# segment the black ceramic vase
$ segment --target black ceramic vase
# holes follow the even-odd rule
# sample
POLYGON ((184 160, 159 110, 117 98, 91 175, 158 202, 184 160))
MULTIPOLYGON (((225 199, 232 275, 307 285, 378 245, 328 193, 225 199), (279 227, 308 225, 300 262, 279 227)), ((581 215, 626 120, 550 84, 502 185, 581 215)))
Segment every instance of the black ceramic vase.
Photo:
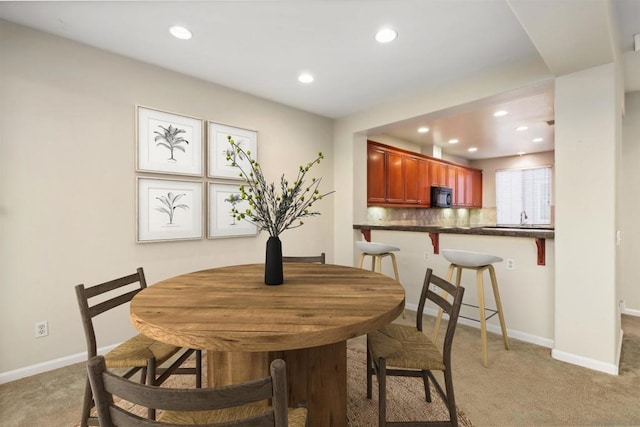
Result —
POLYGON ((270 236, 267 241, 266 247, 265 268, 265 284, 270 285, 279 285, 283 283, 283 272, 282 249, 280 239, 276 236, 270 236))

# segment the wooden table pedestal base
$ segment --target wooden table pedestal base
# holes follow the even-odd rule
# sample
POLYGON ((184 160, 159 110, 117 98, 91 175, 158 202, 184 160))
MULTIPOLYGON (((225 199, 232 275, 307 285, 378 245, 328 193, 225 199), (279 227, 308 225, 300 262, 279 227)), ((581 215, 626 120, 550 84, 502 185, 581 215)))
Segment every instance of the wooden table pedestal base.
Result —
POLYGON ((346 409, 347 395, 346 366, 346 340, 336 343, 317 347, 277 352, 229 352, 207 351, 208 383, 210 387, 242 382, 267 376, 270 361, 280 358, 286 361, 289 399, 289 404, 294 407, 300 402, 305 402, 308 409, 308 427, 324 427, 329 426, 346 427, 347 423, 346 409))

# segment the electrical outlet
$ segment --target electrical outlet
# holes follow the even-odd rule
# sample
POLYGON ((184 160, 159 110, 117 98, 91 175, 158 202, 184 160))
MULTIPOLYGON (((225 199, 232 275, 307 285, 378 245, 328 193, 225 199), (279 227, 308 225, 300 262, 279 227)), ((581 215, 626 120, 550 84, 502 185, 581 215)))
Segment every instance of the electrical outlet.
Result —
POLYGON ((514 270, 515 268, 515 263, 514 259, 507 259, 506 262, 506 268, 509 270, 514 270))
POLYGON ((49 331, 48 328, 48 321, 44 321, 36 322, 35 325, 35 337, 38 338, 48 336, 49 331))
POLYGON ((429 252, 426 252, 425 250, 424 255, 424 259, 425 261, 429 259, 429 252))

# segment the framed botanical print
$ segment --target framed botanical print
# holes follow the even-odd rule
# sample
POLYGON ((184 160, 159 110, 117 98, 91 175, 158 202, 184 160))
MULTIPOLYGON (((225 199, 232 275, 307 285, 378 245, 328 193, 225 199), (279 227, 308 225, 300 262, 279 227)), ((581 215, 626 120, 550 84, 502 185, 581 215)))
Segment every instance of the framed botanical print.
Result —
POLYGON ((199 181, 178 180, 155 178, 137 177, 137 242, 144 242, 201 239, 203 235, 203 183, 199 181))
MULTIPOLYGON (((229 136, 243 149, 250 152, 253 158, 257 159, 257 132, 208 121, 208 177, 215 178, 240 179, 238 169, 232 166, 227 159, 228 152, 231 148, 228 139, 229 136)), ((247 160, 245 164, 241 163, 239 165, 249 171, 250 165, 247 160)))
POLYGON ((254 236, 258 234, 257 226, 245 220, 236 219, 231 210, 234 208, 241 212, 245 211, 249 207, 248 202, 240 198, 239 184, 221 183, 209 183, 208 198, 208 238, 236 237, 241 236, 254 236))
POLYGON ((170 174, 201 176, 203 172, 203 120, 196 118, 162 111, 142 106, 136 106, 137 160, 136 171, 170 174))

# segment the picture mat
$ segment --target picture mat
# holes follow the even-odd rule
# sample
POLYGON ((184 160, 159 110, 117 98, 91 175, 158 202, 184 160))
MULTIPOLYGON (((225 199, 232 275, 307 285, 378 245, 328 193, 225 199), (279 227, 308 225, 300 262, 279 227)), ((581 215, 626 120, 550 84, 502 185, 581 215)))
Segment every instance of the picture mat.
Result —
MULTIPOLYGON (((229 197, 233 195, 239 196, 240 192, 238 188, 239 184, 210 183, 208 195, 209 203, 208 236, 210 238, 249 236, 256 236, 258 231, 257 226, 245 220, 237 220, 231 215, 232 203, 228 201, 229 197)), ((243 212, 250 207, 246 200, 241 200, 234 205, 238 211, 243 212)))
MULTIPOLYGON (((231 165, 230 161, 227 160, 227 154, 231 147, 228 140, 228 136, 231 136, 235 143, 239 145, 245 152, 250 151, 252 159, 257 159, 257 132, 211 122, 209 122, 208 131, 208 176, 212 177, 236 179, 241 179, 239 169, 231 165)), ((246 159, 237 163, 248 173, 251 169, 251 164, 246 159)))
POLYGON ((160 111, 144 107, 138 107, 138 166, 137 170, 143 171, 191 175, 202 175, 202 157, 203 121, 195 118, 160 111), (161 141, 156 141, 156 131, 164 135, 164 131, 160 126, 166 128, 173 126, 186 131, 177 135, 189 142, 178 145, 183 148, 184 152, 179 149, 173 149, 173 157, 176 161, 170 160, 171 156, 170 150, 165 147, 156 145, 161 141))
POLYGON ((142 178, 138 178, 138 242, 151 241, 185 239, 202 239, 202 219, 203 195, 201 182, 142 178), (178 194, 185 194, 176 200, 175 205, 187 205, 189 209, 174 208, 173 222, 169 223, 169 215, 156 209, 164 206, 158 198, 167 197, 170 192, 174 197, 178 194))

